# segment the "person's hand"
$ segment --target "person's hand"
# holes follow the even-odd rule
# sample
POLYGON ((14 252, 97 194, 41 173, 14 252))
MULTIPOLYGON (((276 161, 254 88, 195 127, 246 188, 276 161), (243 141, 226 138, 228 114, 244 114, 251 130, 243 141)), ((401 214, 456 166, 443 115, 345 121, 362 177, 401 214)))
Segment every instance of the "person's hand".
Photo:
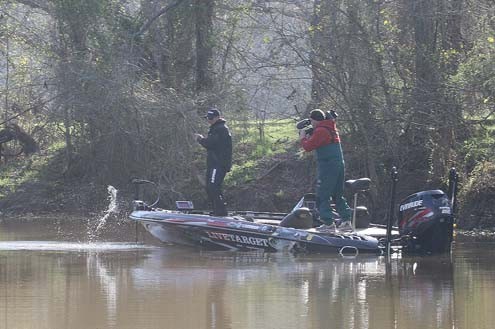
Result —
POLYGON ((194 133, 194 136, 196 140, 197 141, 204 138, 203 135, 196 133, 194 133))
POLYGON ((306 138, 306 131, 303 129, 302 128, 299 132, 300 141, 301 140, 303 139, 306 138))

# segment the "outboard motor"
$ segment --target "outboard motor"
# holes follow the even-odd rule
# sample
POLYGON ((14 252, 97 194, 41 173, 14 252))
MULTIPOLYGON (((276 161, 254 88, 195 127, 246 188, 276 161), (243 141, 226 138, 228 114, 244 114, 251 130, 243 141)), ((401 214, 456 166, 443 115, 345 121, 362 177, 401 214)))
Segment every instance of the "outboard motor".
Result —
POLYGON ((435 253, 444 252, 450 250, 450 246, 453 238, 453 218, 451 202, 446 194, 440 190, 431 190, 416 193, 409 196, 400 203, 399 212, 398 225, 401 236, 407 237, 405 247, 408 252, 431 253, 435 253))

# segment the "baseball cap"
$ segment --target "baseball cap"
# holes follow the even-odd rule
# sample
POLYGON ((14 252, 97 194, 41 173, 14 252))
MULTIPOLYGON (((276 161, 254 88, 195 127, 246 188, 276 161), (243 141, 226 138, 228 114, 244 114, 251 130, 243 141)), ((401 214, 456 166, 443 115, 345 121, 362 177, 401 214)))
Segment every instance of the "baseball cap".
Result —
POLYGON ((220 116, 220 112, 219 110, 215 108, 210 108, 205 116, 205 118, 210 119, 214 119, 212 118, 218 117, 220 116))
POLYGON ((315 109, 310 112, 310 118, 317 121, 323 121, 325 118, 325 114, 319 109, 315 109))

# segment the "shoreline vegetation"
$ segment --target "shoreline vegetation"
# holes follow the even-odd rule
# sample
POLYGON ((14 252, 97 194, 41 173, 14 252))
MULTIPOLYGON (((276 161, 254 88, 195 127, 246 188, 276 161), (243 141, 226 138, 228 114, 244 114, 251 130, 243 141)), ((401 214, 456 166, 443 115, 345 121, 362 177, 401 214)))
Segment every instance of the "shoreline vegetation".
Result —
MULTIPOLYGON (((171 208, 176 200, 192 200, 198 209, 207 209, 204 187, 205 154, 194 139, 194 133, 204 134, 209 130, 203 116, 212 106, 219 109, 233 132, 234 160, 232 171, 226 177, 224 188, 229 209, 287 212, 304 193, 315 191, 315 157, 300 150, 295 122, 307 117, 311 109, 335 110, 345 158, 346 179, 369 177, 373 183, 365 201, 375 219, 384 218, 389 208, 391 171, 395 166, 399 174, 396 201, 421 190, 447 189, 449 170, 454 166, 459 174, 458 225, 466 229, 492 229, 495 225, 495 32, 493 0, 451 1, 407 1, 303 0, 299 1, 205 0, 144 1, 82 0, 18 1, 0 1, 0 210, 4 215, 54 213, 99 213, 108 207, 107 186, 114 186, 119 192, 119 202, 127 202, 133 197, 132 179, 141 178, 155 182, 161 194, 160 208, 171 208)), ((146 188, 143 198, 152 199, 156 192, 146 188)))
MULTIPOLYGON (((294 126, 294 120, 288 119, 265 122, 264 141, 260 141, 259 129, 252 125, 235 122, 231 124, 234 136, 234 165, 231 173, 227 175, 225 190, 230 210, 248 210, 285 212, 292 208, 303 193, 313 191, 315 174, 312 155, 302 152, 297 141, 297 132, 294 126)), ((54 149, 30 156, 18 158, 2 164, 0 207, 0 218, 7 219, 45 218, 75 216, 81 218, 96 218, 105 212, 109 202, 108 185, 112 185, 112 181, 99 185, 89 181, 69 179, 65 177, 59 161, 60 150, 54 149)), ((494 219, 495 213, 492 209, 491 202, 494 190, 495 172, 493 165, 487 162, 482 165, 478 165, 469 178, 461 178, 457 219, 458 227, 476 232, 488 232, 495 231, 494 219)), ((129 180, 128 184, 117 186, 118 194, 117 200, 119 212, 112 217, 125 218, 130 210, 133 190, 129 180)), ((181 193, 185 199, 192 200, 198 209, 207 209, 201 180, 199 176, 196 185, 181 193)), ((160 206, 164 208, 173 207, 173 200, 169 198, 161 191, 162 202, 160 206)), ((201 166, 205 158, 199 151, 197 163, 201 166)), ((144 197, 153 198, 155 191, 149 191, 144 197)), ((386 200, 382 201, 373 207, 384 207, 386 200)), ((346 179, 353 179, 352 174, 348 172, 346 179)), ((409 191, 401 190, 402 196, 406 195, 409 191)))

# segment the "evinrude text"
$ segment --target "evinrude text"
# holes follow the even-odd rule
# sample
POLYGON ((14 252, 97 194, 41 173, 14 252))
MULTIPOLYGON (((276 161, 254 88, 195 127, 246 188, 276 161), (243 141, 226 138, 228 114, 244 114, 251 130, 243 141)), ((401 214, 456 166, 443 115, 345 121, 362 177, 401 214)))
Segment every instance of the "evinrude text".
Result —
POLYGON ((401 205, 399 211, 404 211, 408 209, 418 207, 423 205, 423 200, 419 200, 411 202, 401 205))

